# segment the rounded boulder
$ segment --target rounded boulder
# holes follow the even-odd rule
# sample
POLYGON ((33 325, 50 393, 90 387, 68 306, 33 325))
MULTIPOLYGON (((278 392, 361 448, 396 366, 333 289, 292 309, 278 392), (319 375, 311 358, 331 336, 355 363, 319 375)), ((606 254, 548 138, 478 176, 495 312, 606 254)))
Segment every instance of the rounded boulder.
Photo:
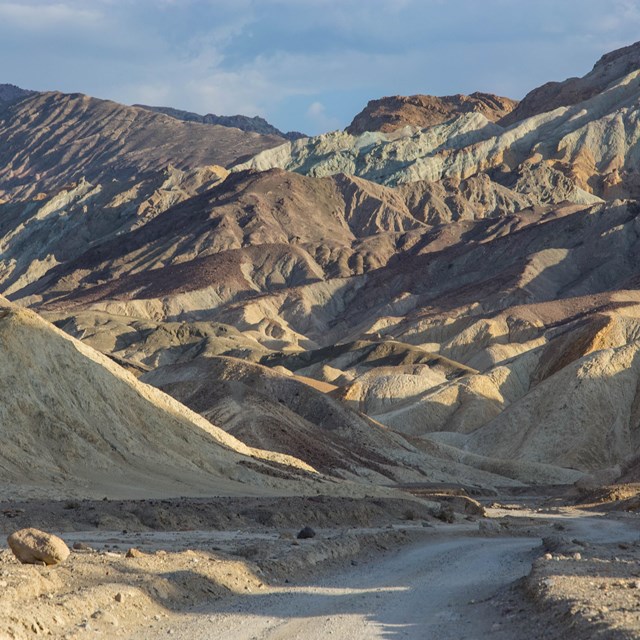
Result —
POLYGON ((27 528, 16 531, 7 538, 8 545, 18 560, 24 564, 38 564, 55 565, 65 561, 71 552, 65 542, 60 538, 52 534, 47 533, 34 528, 27 528))

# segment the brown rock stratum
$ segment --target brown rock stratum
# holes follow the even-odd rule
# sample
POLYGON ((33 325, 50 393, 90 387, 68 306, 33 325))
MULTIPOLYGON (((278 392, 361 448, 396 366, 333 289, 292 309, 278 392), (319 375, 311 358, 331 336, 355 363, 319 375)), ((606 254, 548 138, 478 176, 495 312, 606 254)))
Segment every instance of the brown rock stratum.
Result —
POLYGON ((391 132, 406 126, 424 128, 439 124, 465 113, 480 113, 490 121, 497 122, 513 111, 519 103, 515 100, 491 94, 477 92, 467 95, 459 94, 441 97, 425 95, 401 96, 392 96, 370 101, 362 112, 356 116, 346 130, 349 134, 356 135, 369 131, 391 132))

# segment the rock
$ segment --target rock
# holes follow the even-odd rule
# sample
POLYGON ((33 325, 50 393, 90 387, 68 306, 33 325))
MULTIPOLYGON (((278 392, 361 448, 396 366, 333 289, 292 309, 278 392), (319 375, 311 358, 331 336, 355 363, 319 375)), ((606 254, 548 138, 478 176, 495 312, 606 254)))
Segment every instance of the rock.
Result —
POLYGON ((116 602, 121 603, 124 601, 124 595, 120 592, 119 592, 115 594, 114 599, 116 602))
POLYGON ((131 548, 126 552, 125 557, 128 558, 136 558, 143 557, 145 554, 139 550, 135 548, 131 548))
POLYGON ((406 126, 416 127, 420 129, 443 123, 463 113, 479 112, 491 121, 496 121, 511 113, 518 103, 507 98, 485 93, 475 93, 470 95, 457 95, 440 97, 427 95, 394 96, 370 101, 364 110, 357 115, 346 130, 350 134, 355 135, 373 131, 390 132, 406 126))
POLYGON ((438 519, 446 523, 453 523, 455 520, 455 513, 453 509, 450 505, 441 505, 441 510, 435 515, 438 519))
POLYGON ((93 551, 93 548, 85 543, 77 541, 72 546, 73 550, 80 551, 93 551))
POLYGON ((566 537, 555 535, 551 535, 542 539, 542 545, 544 550, 550 552, 567 554, 578 552, 580 549, 566 537))
POLYGON ((61 538, 34 528, 28 528, 19 530, 11 534, 7 539, 8 544, 14 554, 22 564, 39 564, 54 565, 63 562, 68 558, 70 551, 67 545, 61 538))
POLYGON ((305 526, 304 528, 300 530, 296 537, 298 538, 296 539, 308 539, 313 538, 316 536, 316 532, 310 527, 309 526, 305 526))

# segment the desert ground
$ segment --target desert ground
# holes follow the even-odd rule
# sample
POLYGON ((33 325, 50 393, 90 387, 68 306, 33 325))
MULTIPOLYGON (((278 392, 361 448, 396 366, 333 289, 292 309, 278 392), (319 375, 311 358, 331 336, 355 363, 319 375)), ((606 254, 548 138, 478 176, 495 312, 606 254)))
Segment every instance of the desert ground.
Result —
POLYGON ((232 637, 237 638, 440 638, 444 639, 631 638, 640 633, 639 513, 626 510, 639 488, 627 485, 589 505, 574 491, 554 486, 551 499, 538 489, 468 499, 476 514, 464 512, 463 490, 412 489, 421 498, 352 499, 323 497, 262 499, 235 498, 110 501, 25 502, 0 504, 3 533, 27 523, 59 533, 73 550, 66 563, 51 567, 21 565, 5 547, 0 554, 3 636, 7 638, 55 637, 190 638, 232 637), (295 538, 302 524, 313 526, 316 536, 308 539, 295 538), (626 497, 611 501, 613 493, 626 497))

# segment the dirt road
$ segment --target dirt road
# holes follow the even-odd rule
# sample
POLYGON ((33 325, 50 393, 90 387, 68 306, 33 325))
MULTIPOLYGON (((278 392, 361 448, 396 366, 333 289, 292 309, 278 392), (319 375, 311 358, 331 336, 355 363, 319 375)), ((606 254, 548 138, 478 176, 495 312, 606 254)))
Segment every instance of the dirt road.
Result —
POLYGON ((454 640, 492 638, 501 639, 512 638, 507 621, 500 620, 494 606, 482 601, 529 571, 534 548, 540 541, 534 538, 459 538, 436 541, 400 551, 375 562, 353 566, 339 574, 307 586, 273 587, 263 594, 230 599, 214 613, 203 609, 181 616, 180 622, 153 629, 132 637, 189 639, 232 638, 236 640, 292 640, 296 638, 311 640, 332 637, 351 640, 385 638, 454 640))

